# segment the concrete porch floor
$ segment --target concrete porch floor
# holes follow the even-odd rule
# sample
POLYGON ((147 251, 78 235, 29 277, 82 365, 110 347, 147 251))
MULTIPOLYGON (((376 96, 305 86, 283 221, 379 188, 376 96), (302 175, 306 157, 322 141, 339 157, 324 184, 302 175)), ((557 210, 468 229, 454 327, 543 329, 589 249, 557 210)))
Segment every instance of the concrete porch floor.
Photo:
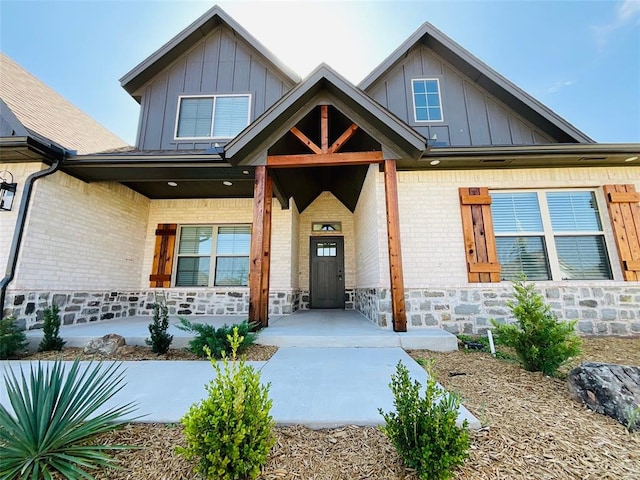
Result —
MULTIPOLYGON (((357 311, 349 310, 302 310, 290 315, 271 316, 269 320, 269 327, 259 333, 256 343, 284 347, 400 347, 406 349, 425 349, 437 351, 450 351, 458 349, 456 336, 437 328, 410 328, 404 333, 397 333, 388 328, 379 328, 357 311)), ((123 318, 61 327, 60 335, 69 347, 84 347, 90 340, 111 333, 121 334, 129 345, 145 345, 145 339, 149 337, 148 325, 153 319, 149 316, 134 316, 123 318)), ((218 327, 224 324, 232 325, 246 320, 246 315, 208 316, 187 316, 189 321, 214 325, 218 327)), ((175 336, 171 347, 184 349, 192 338, 191 334, 175 327, 179 322, 177 317, 171 316, 170 321, 169 333, 175 336)), ((26 335, 31 349, 35 350, 43 334, 42 330, 29 330, 26 335)))

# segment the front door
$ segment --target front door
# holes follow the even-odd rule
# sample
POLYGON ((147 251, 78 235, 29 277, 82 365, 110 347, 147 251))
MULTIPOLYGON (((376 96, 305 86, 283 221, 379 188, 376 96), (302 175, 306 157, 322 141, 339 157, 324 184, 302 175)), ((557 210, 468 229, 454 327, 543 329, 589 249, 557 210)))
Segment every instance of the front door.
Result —
POLYGON ((319 309, 328 308, 344 308, 344 291, 345 287, 344 272, 344 237, 311 237, 310 250, 310 307, 319 309))

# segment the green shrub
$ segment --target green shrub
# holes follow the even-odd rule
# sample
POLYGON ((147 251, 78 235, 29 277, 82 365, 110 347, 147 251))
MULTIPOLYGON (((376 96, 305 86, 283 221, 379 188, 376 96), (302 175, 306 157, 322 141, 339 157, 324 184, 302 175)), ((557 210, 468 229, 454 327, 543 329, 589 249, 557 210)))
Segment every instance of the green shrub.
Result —
POLYGON ((209 324, 193 323, 183 318, 179 318, 181 323, 176 327, 185 331, 195 334, 195 338, 189 342, 189 350, 196 355, 205 358, 208 354, 206 350, 208 348, 213 357, 218 359, 222 358, 222 354, 231 351, 231 347, 229 339, 235 328, 237 328, 239 337, 242 339, 237 348, 237 354, 241 354, 245 349, 255 341, 256 335, 250 332, 252 325, 245 321, 233 326, 224 325, 219 328, 209 324))
POLYGON ((458 409, 461 403, 458 395, 444 391, 437 383, 431 363, 426 368, 428 375, 425 394, 421 396, 421 384, 417 381, 412 382, 407 367, 400 361, 397 366, 396 374, 392 375, 390 386, 394 396, 394 404, 396 411, 387 413, 379 410, 386 423, 381 429, 393 444, 407 466, 416 470, 422 480, 441 480, 451 478, 453 469, 463 464, 468 455, 469 443, 469 435, 466 419, 461 427, 457 426, 458 409))
POLYGON ((25 332, 16 326, 15 318, 11 317, 6 317, 0 320, 0 359, 16 358, 26 350, 27 345, 25 332))
POLYGON ((503 344, 513 348, 523 368, 529 371, 540 371, 547 375, 551 375, 570 358, 579 355, 581 351, 581 340, 574 331, 576 321, 560 322, 540 294, 535 291, 535 284, 526 282, 523 278, 514 282, 514 299, 507 303, 517 323, 502 325, 491 319, 497 337, 503 344))
POLYGON ((148 327, 150 334, 150 339, 146 339, 145 341, 147 345, 151 346, 152 352, 159 354, 163 354, 168 351, 173 339, 173 335, 169 335, 167 332, 169 326, 168 315, 168 310, 167 306, 159 303, 154 303, 153 310, 153 322, 148 327))
POLYGON ((58 306, 53 305, 44 310, 44 324, 43 329, 44 335, 37 350, 41 352, 54 350, 61 351, 65 343, 59 335, 60 323, 59 310, 58 306))
POLYGON ((4 406, 0 404, 0 444, 2 448, 0 467, 0 479, 51 479, 54 471, 69 479, 94 478, 86 471, 102 467, 116 466, 115 461, 107 454, 107 450, 130 448, 122 445, 93 445, 86 442, 95 435, 113 430, 124 423, 122 417, 131 413, 135 408, 131 403, 118 407, 113 407, 101 413, 95 413, 123 387, 123 372, 118 364, 90 364, 85 370, 76 359, 68 370, 63 367, 64 362, 58 361, 51 364, 31 364, 28 379, 20 367, 20 379, 10 368, 4 377, 8 398, 15 413, 11 414, 4 406))
POLYGON ((197 461, 196 471, 205 478, 218 480, 255 479, 259 474, 275 441, 273 434, 274 422, 270 414, 272 402, 268 397, 269 384, 263 387, 260 383, 260 374, 242 360, 236 361, 237 349, 242 342, 238 327, 234 327, 233 334, 229 336, 228 341, 231 346, 231 363, 223 353, 222 362, 217 362, 209 355, 210 360, 216 373, 215 379, 206 386, 208 397, 191 407, 187 414, 181 419, 188 447, 177 447, 178 454, 197 461))

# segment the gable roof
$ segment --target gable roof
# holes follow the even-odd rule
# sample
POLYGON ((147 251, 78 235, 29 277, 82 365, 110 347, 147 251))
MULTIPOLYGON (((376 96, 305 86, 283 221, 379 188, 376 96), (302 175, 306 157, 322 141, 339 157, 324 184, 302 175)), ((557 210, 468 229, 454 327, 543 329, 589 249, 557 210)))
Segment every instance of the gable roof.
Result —
POLYGON ((459 71, 467 76, 482 88, 490 93, 538 127, 563 143, 596 143, 591 138, 477 58, 428 22, 427 21, 365 78, 358 86, 366 91, 379 81, 390 70, 405 57, 408 52, 417 45, 424 45, 455 67, 459 71))
POLYGON ((169 41, 126 74, 120 80, 122 87, 139 102, 141 97, 136 91, 166 67, 177 59, 199 41, 221 25, 225 25, 257 51, 266 63, 273 68, 292 84, 300 82, 300 77, 279 60, 253 36, 218 6, 216 5, 175 36, 169 41))
POLYGON ((245 163, 252 163, 251 155, 261 147, 264 151, 314 106, 312 100, 324 91, 330 95, 329 99, 335 101, 338 108, 343 109, 343 113, 365 130, 369 128, 367 133, 383 144, 383 154, 385 144, 395 149, 396 158, 419 158, 426 149, 426 139, 364 93, 330 67, 324 63, 319 66, 304 80, 286 94, 268 110, 225 146, 225 156, 232 164, 245 163))
POLYGON ((0 53, 0 113, 3 119, 13 130, 13 136, 29 136, 46 143, 52 143, 67 150, 74 150, 81 154, 94 153, 126 146, 126 143, 24 69, 3 53, 0 53))

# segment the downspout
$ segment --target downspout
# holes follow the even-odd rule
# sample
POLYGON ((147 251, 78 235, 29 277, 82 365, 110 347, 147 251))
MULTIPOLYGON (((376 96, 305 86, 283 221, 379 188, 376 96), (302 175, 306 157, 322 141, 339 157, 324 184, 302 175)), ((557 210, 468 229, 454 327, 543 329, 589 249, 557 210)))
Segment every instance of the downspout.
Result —
POLYGON ((49 168, 32 173, 26 180, 22 196, 15 229, 7 263, 7 267, 5 276, 0 282, 0 318, 4 318, 4 314, 6 291, 9 284, 14 278, 24 229, 29 208, 29 204, 33 186, 36 180, 50 175, 58 171, 62 165, 64 158, 64 152, 61 151, 59 156, 55 160, 49 168))

